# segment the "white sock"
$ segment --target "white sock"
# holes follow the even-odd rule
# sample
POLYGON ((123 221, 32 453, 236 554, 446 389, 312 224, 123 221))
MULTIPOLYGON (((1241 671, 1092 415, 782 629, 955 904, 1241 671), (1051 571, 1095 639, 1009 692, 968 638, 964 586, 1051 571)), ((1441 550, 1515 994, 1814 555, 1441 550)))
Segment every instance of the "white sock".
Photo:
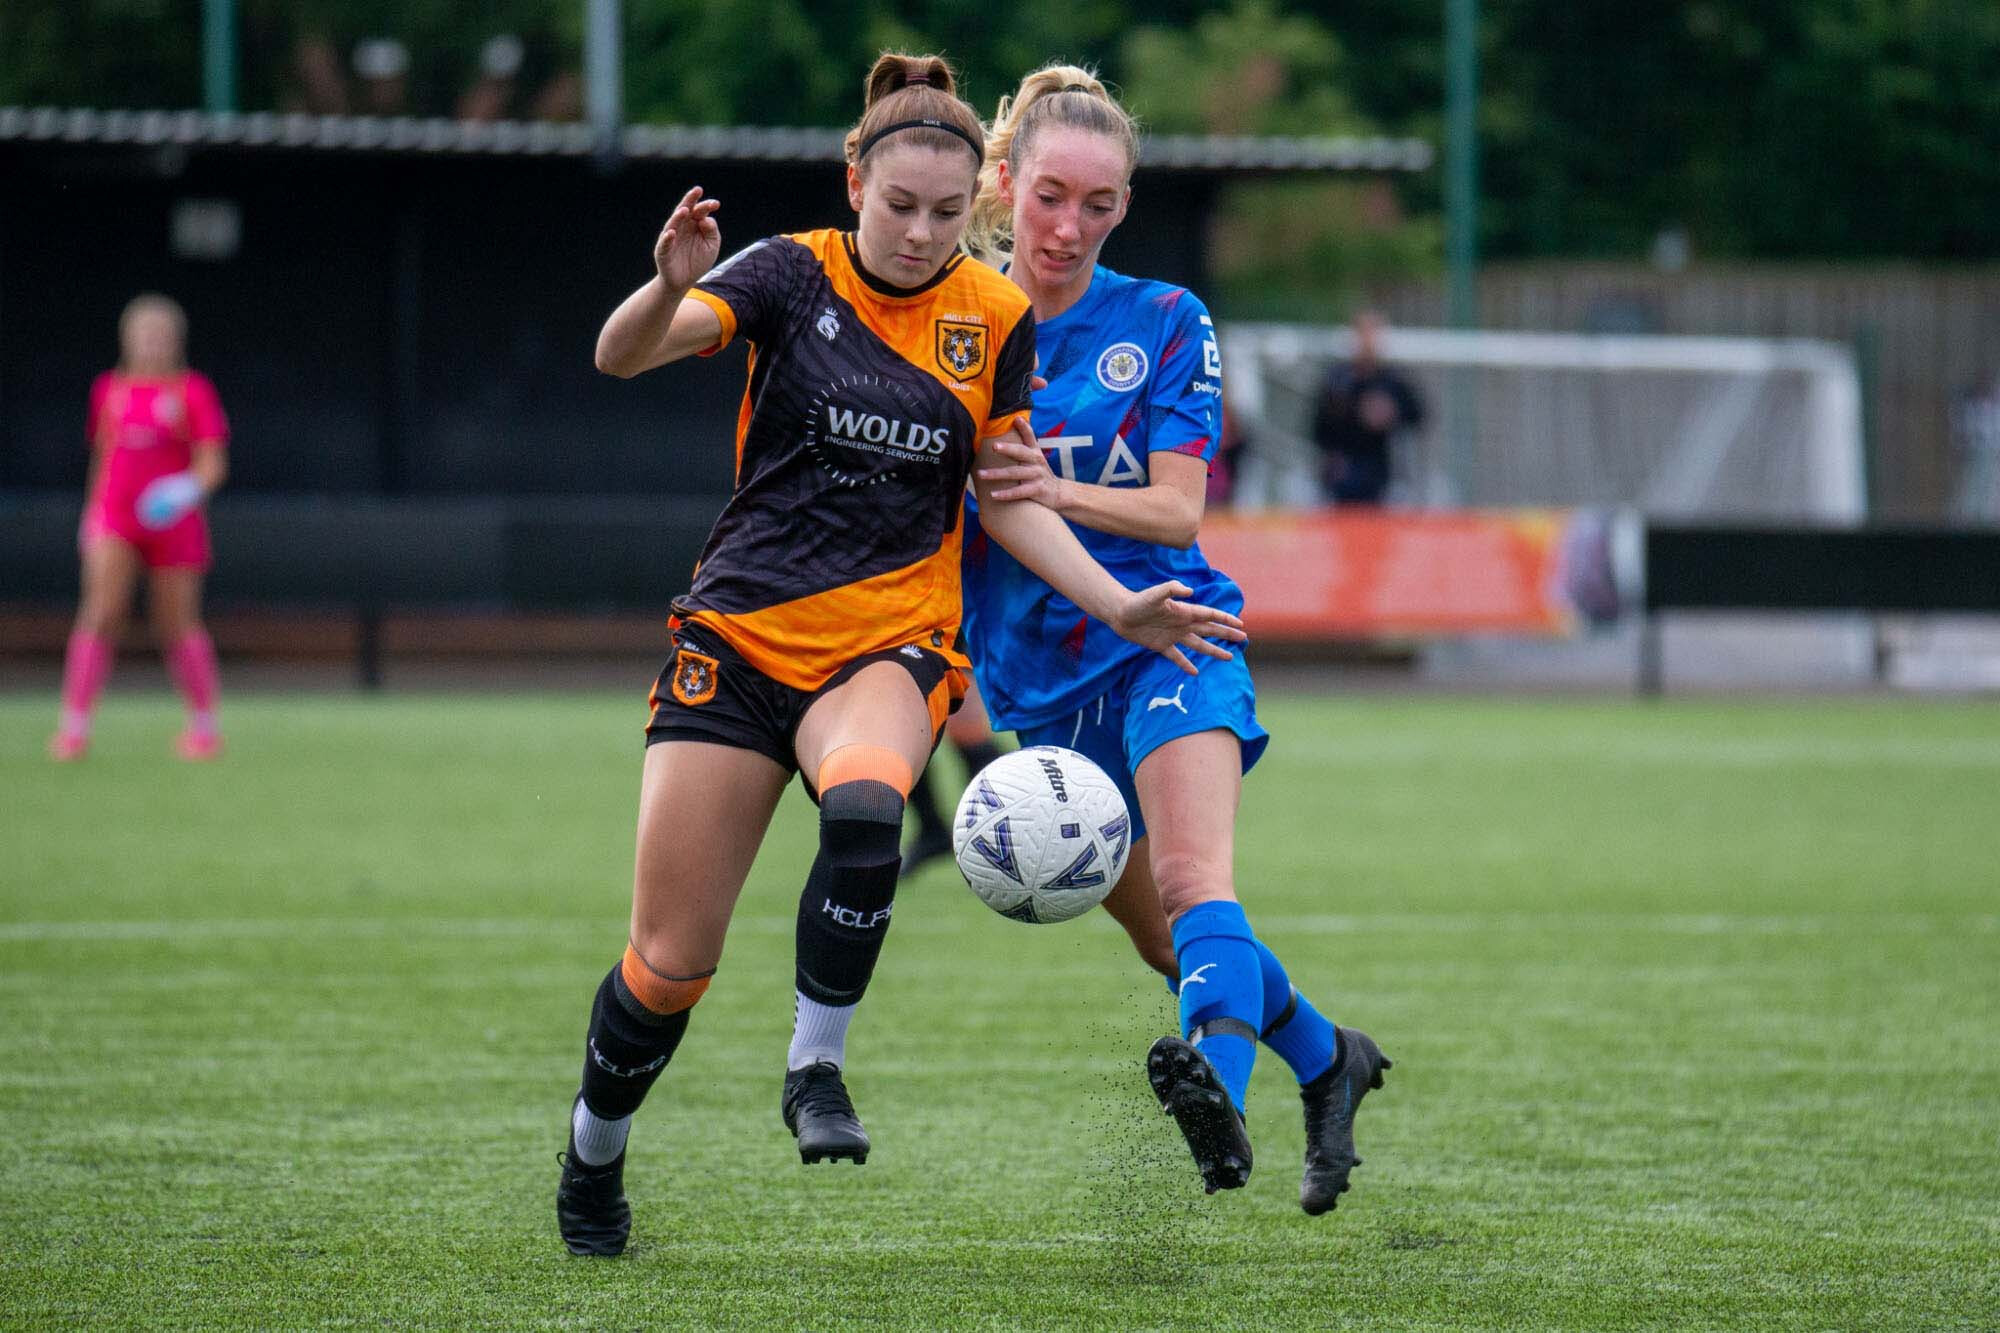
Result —
POLYGON ((601 1166, 613 1161, 624 1151, 632 1119, 631 1115, 613 1119, 603 1119, 592 1113, 582 1099, 578 1098, 573 1109, 572 1132, 576 1157, 587 1166, 601 1166))
POLYGON ((795 1028, 788 1056, 788 1070, 800 1069, 822 1060, 843 1067, 847 1027, 858 1005, 832 1006, 823 1004, 795 991, 795 1028))

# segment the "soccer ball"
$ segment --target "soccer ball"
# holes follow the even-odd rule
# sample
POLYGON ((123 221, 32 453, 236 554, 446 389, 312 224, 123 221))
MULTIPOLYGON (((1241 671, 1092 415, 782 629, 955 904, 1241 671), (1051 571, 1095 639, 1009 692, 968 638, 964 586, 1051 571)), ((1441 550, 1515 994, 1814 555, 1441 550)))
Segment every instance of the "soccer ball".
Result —
POLYGON ((973 778, 957 807, 953 839, 957 863, 974 893, 996 912, 1013 920, 1049 924, 1073 918, 1101 902, 1125 869, 1131 841, 1129 812, 1117 787, 1101 768, 1082 754, 1054 746, 1036 746, 1001 755, 973 778))

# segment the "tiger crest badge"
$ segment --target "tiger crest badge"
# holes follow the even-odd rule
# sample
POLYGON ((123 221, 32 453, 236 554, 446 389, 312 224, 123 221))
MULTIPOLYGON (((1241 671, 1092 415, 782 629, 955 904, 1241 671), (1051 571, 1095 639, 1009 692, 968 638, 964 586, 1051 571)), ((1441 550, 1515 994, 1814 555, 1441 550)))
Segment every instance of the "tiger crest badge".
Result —
POLYGON ((676 700, 686 706, 697 706, 705 703, 714 697, 717 687, 717 659, 680 646, 677 652, 675 668, 672 680, 672 691, 676 700))
POLYGON ((972 380, 985 368, 987 359, 986 327, 980 325, 939 319, 936 323, 936 357, 939 367, 959 382, 972 380))

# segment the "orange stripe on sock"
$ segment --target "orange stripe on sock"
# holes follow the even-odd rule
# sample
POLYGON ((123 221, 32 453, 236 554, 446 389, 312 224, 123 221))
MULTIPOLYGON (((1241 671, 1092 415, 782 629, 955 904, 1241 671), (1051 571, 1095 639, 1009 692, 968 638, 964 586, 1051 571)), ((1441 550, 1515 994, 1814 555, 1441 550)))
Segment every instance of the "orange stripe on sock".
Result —
POLYGON ((627 988, 648 1010, 663 1015, 670 1015, 692 1007, 699 1001, 712 981, 712 973, 694 977, 671 977, 655 971, 629 943, 621 963, 621 976, 627 988))
POLYGON ((816 775, 816 788, 822 794, 839 783, 861 780, 874 780, 891 786, 901 795, 907 797, 914 786, 914 775, 908 761, 897 751, 885 747, 863 744, 851 744, 836 748, 823 759, 816 775))

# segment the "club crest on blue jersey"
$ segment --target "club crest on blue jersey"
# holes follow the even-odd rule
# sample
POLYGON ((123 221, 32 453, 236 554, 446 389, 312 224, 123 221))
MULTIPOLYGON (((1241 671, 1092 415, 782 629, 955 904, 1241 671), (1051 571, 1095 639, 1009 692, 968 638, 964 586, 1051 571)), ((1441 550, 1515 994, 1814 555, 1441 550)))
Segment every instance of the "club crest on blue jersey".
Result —
POLYGON ((1115 392, 1124 392, 1135 388, 1143 382, 1149 369, 1147 357, 1143 349, 1135 343, 1124 340, 1104 350, 1096 363, 1096 376, 1104 387, 1115 392))
POLYGON ((971 380, 982 371, 986 363, 986 329, 982 326, 943 319, 936 321, 936 356, 938 365, 954 378, 962 382, 971 380))

